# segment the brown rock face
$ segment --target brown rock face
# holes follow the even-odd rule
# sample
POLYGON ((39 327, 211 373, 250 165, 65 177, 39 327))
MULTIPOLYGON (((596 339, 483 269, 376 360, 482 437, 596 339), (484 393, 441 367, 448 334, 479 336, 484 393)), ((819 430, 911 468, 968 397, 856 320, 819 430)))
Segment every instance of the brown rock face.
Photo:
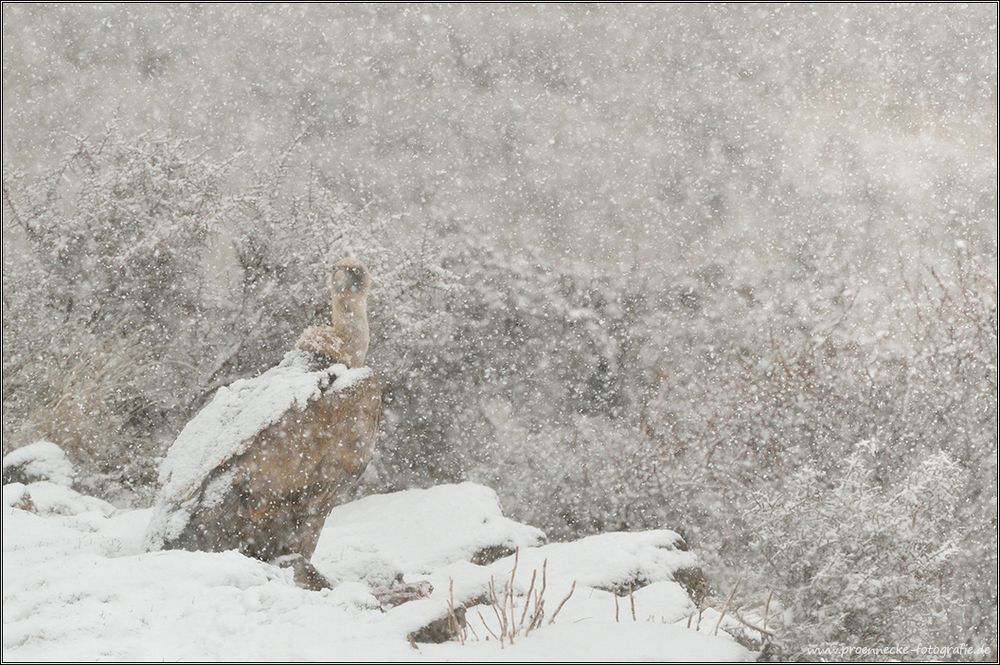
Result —
POLYGON ((213 471, 201 486, 201 492, 231 474, 224 488, 222 500, 207 508, 195 507, 186 526, 176 538, 164 543, 164 548, 210 551, 238 550, 245 555, 267 561, 294 554, 311 558, 327 515, 355 486, 371 458, 377 433, 381 404, 381 388, 376 376, 369 376, 349 388, 338 391, 328 391, 301 409, 291 409, 279 420, 257 434, 243 452, 213 471))

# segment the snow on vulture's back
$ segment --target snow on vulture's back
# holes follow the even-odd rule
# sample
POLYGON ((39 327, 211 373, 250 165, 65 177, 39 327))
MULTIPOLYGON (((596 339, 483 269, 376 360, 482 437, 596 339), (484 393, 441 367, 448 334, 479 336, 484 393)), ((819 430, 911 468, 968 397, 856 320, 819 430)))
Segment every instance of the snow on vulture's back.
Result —
MULTIPOLYGON (((343 485, 344 475, 360 475, 370 456, 374 435, 370 427, 337 427, 338 420, 362 420, 377 427, 379 389, 369 368, 349 369, 340 363, 318 368, 316 355, 294 349, 276 366, 254 378, 240 380, 219 389, 212 400, 182 430, 168 452, 160 468, 158 493, 146 539, 147 549, 173 548, 217 550, 235 548, 258 558, 288 553, 288 543, 262 544, 271 537, 248 528, 245 523, 270 519, 271 527, 289 519, 289 515, 265 515, 289 509, 289 496, 301 497, 313 485, 343 485), (329 447, 349 448, 363 459, 351 459, 350 469, 329 468, 329 447), (366 401, 352 411, 346 403, 360 387, 366 401), (231 540, 204 533, 212 530, 209 520, 222 532, 229 531, 231 540)), ((292 515, 291 527, 298 522, 292 515)))

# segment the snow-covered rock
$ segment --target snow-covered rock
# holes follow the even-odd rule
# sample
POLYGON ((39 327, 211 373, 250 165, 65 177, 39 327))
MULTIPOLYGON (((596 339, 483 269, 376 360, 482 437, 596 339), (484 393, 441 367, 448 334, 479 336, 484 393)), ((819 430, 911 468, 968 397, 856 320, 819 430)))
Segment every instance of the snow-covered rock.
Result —
MULTIPOLYGON (((694 553, 677 548, 682 539, 675 533, 666 529, 640 532, 611 532, 588 537, 572 542, 554 543, 540 547, 522 550, 519 555, 519 565, 522 569, 541 568, 543 561, 547 561, 548 575, 550 582, 567 586, 573 581, 586 586, 625 593, 628 588, 638 588, 654 582, 673 581, 675 572, 698 567, 698 560, 694 553)), ((507 557, 491 566, 499 572, 512 567, 513 557, 507 557)))
MULTIPOLYGON (((616 532, 597 535, 570 542, 520 548, 516 553, 486 566, 479 566, 466 561, 456 561, 425 575, 408 575, 408 580, 426 579, 439 591, 451 590, 451 598, 456 606, 467 606, 467 617, 476 624, 485 621, 496 634, 500 631, 491 606, 482 604, 492 583, 499 593, 511 579, 515 606, 522 610, 531 590, 538 592, 544 577, 547 591, 546 603, 549 612, 573 589, 573 595, 559 614, 565 622, 585 622, 596 620, 615 620, 616 597, 620 618, 630 617, 631 603, 636 602, 638 619, 672 622, 681 621, 698 610, 677 576, 681 571, 699 570, 695 554, 678 548, 679 536, 672 531, 658 530, 643 532, 616 532), (627 597, 630 589, 638 589, 632 598, 627 597)), ((445 616, 449 599, 448 593, 437 593, 428 598, 409 603, 393 610, 403 625, 414 631, 426 625, 426 616, 445 616)))
POLYGON ((25 485, 21 483, 14 483, 3 486, 4 506, 18 506, 40 514, 75 516, 88 513, 97 513, 107 517, 117 512, 111 504, 98 498, 85 495, 63 485, 47 481, 39 481, 25 485))
POLYGON ((456 561, 488 562, 496 558, 483 553, 512 553, 515 549, 536 546, 545 542, 544 533, 539 529, 516 522, 503 515, 497 494, 491 489, 471 482, 369 496, 334 508, 327 520, 313 559, 314 565, 336 569, 338 562, 365 557, 377 557, 402 572, 413 574, 427 573, 456 561))
POLYGON ((25 483, 42 480, 69 487, 73 484, 74 469, 65 452, 57 444, 44 440, 40 440, 13 450, 2 458, 2 476, 4 484, 15 482, 25 483))

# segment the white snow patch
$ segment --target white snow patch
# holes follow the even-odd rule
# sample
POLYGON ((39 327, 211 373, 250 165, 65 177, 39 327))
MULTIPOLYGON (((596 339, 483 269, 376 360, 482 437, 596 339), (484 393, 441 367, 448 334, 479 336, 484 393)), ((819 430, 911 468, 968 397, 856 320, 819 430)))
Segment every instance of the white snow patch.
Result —
POLYGON ((4 485, 4 504, 8 506, 16 505, 23 500, 28 500, 34 508, 34 512, 53 515, 76 516, 92 512, 107 517, 115 513, 116 509, 109 503, 98 498, 84 495, 66 486, 47 481, 40 481, 24 485, 17 483, 4 485))
POLYGON ((732 662, 751 660, 751 653, 732 640, 721 637, 714 637, 706 631, 697 632, 680 625, 665 625, 654 622, 627 620, 619 623, 595 619, 583 622, 561 621, 543 628, 501 650, 494 642, 471 641, 457 648, 452 643, 421 645, 422 657, 442 660, 532 662, 732 662))
POLYGON ((468 482, 371 496, 334 508, 327 521, 312 559, 315 565, 335 569, 338 562, 365 556, 376 556, 400 571, 409 574, 422 574, 456 561, 469 560, 482 549, 494 546, 506 547, 512 550, 542 544, 545 540, 544 533, 537 528, 521 524, 503 516, 497 494, 490 488, 468 482))
POLYGON ((28 480, 46 480, 64 486, 71 486, 75 474, 72 464, 63 450, 57 444, 44 440, 40 440, 33 443, 17 448, 2 458, 2 470, 5 475, 10 467, 20 466, 28 480))
MULTIPOLYGON (((611 532, 588 537, 572 542, 556 543, 520 551, 519 565, 522 569, 541 568, 543 561, 547 561, 549 583, 568 588, 572 582, 593 587, 612 588, 628 585, 632 582, 646 583, 671 581, 678 570, 697 567, 699 562, 693 552, 676 549, 676 544, 683 541, 679 535, 670 530, 654 530, 639 532, 611 532)), ((513 556, 492 564, 497 574, 512 568, 513 556)))

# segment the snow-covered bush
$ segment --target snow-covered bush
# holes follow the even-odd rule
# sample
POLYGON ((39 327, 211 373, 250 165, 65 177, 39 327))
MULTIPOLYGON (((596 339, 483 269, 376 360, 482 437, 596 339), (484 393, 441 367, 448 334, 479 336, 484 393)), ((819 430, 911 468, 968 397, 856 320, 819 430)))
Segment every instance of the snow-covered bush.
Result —
POLYGON ((65 452, 51 441, 40 440, 19 448, 4 456, 2 460, 2 472, 3 484, 16 483, 24 484, 37 481, 44 481, 68 487, 72 485, 75 472, 65 452))
POLYGON ((145 137, 130 142, 111 132, 96 140, 82 139, 56 170, 36 177, 4 172, 4 209, 20 233, 5 239, 4 294, 4 393, 11 396, 4 422, 5 433, 26 422, 39 433, 60 443, 92 472, 111 474, 118 482, 141 485, 151 482, 158 448, 177 426, 184 399, 201 378, 195 369, 203 363, 215 316, 208 296, 205 263, 210 260, 210 237, 219 230, 233 200, 220 192, 227 164, 201 159, 178 142, 145 137))
POLYGON ((12 232, 4 234, 4 444, 45 436, 59 442, 86 471, 80 480, 105 492, 149 494, 161 454, 188 420, 220 386, 260 372, 277 362, 306 325, 322 321, 329 313, 328 276, 331 262, 351 251, 365 257, 382 285, 372 302, 373 327, 384 369, 394 375, 413 345, 393 341, 419 338, 437 323, 425 301, 446 277, 426 278, 422 255, 382 244, 380 226, 350 209, 317 183, 289 184, 285 167, 292 145, 278 156, 276 168, 256 176, 253 187, 239 189, 226 179, 241 155, 220 162, 207 157, 189 142, 154 136, 126 137, 112 125, 95 139, 81 138, 57 169, 44 174, 4 173, 4 211, 12 232))
POLYGON ((882 479, 880 467, 887 446, 874 440, 864 441, 830 473, 811 467, 797 471, 780 492, 762 491, 752 493, 746 513, 754 526, 747 546, 761 567, 754 570, 757 582, 774 590, 776 599, 787 609, 778 635, 785 656, 804 657, 819 655, 803 649, 904 645, 954 644, 956 609, 965 602, 966 591, 953 571, 954 559, 966 544, 966 529, 953 519, 959 504, 960 466, 945 453, 932 454, 901 478, 882 479))

